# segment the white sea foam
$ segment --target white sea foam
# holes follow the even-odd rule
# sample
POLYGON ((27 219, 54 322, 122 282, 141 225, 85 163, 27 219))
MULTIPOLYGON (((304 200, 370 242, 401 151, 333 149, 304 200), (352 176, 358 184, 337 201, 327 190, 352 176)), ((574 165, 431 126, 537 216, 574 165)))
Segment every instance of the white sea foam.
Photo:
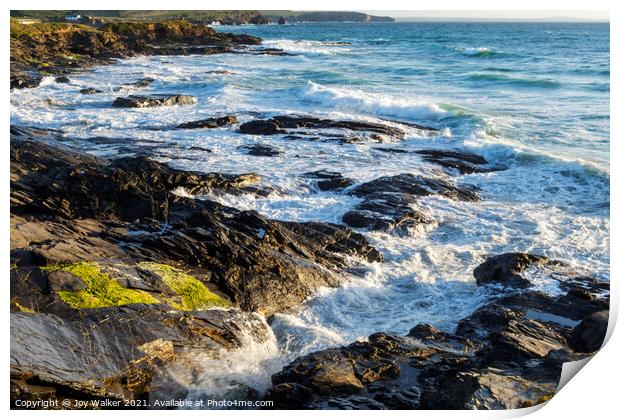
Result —
POLYGON ((463 55, 477 57, 483 57, 498 53, 496 51, 486 47, 469 47, 467 48, 457 48, 457 50, 461 52, 463 55))
POLYGON ((252 394, 260 396, 267 390, 271 383, 271 376, 283 368, 275 336, 263 318, 257 315, 257 320, 248 321, 247 329, 248 333, 240 336, 241 342, 238 348, 230 351, 223 349, 215 354, 209 354, 197 351, 188 351, 177 356, 177 360, 171 365, 166 368, 165 374, 188 389, 186 399, 190 401, 205 401, 209 399, 224 400, 247 399, 247 396, 252 394), (256 337, 250 332, 256 329, 267 332, 267 337, 256 337))
POLYGON ((383 94, 365 92, 359 89, 326 86, 309 81, 302 95, 304 99, 345 110, 356 110, 372 114, 417 120, 436 120, 447 117, 449 113, 436 104, 405 98, 396 97, 383 94))
POLYGON ((345 46, 327 42, 308 40, 300 40, 280 39, 278 40, 264 40, 262 45, 272 48, 276 48, 284 50, 286 52, 293 54, 298 54, 310 56, 323 55, 331 55, 349 50, 345 46))

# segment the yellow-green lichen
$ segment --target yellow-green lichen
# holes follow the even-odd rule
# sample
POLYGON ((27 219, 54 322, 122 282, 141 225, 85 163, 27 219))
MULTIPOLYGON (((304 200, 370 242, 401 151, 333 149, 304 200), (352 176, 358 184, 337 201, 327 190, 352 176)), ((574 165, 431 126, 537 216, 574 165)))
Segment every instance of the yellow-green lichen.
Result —
POLYGON ((18 301, 14 300, 13 299, 12 303, 20 312, 29 313, 34 313, 36 312, 32 309, 24 306, 19 303, 18 301))
POLYGON ((172 299, 168 303, 178 309, 188 311, 205 309, 211 307, 230 307, 231 303, 227 300, 213 293, 202 283, 194 277, 180 270, 167 265, 149 262, 143 262, 137 265, 143 269, 150 271, 160 276, 166 284, 171 289, 178 295, 177 299, 172 299))
POLYGON ((147 292, 125 288, 120 285, 117 281, 112 279, 106 274, 101 272, 100 268, 96 263, 86 262, 79 262, 73 264, 59 265, 43 267, 43 271, 56 271, 60 270, 69 272, 80 278, 86 284, 86 288, 78 291, 59 291, 58 294, 64 302, 73 308, 79 309, 126 305, 138 303, 149 304, 159 303, 159 301, 147 292))

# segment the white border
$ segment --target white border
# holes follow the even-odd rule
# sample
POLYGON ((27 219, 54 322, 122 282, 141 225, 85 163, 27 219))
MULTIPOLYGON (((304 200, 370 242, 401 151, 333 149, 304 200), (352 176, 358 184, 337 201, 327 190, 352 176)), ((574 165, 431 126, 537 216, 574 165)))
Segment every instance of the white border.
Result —
MULTIPOLYGON (((611 122, 611 137, 616 141, 611 141, 611 180, 620 180, 616 163, 618 152, 614 109, 617 102, 617 93, 614 89, 617 73, 617 59, 614 55, 620 35, 615 24, 617 8, 611 1, 598 0, 578 1, 521 0, 517 2, 501 2, 490 0, 469 0, 463 3, 456 0, 434 0, 430 2, 419 2, 391 0, 369 1, 365 0, 303 1, 263 0, 259 1, 239 0, 213 1, 182 0, 166 1, 160 0, 142 1, 95 0, 87 2, 74 0, 34 1, 11 1, 5 7, 5 12, 2 22, 4 29, 2 46, 5 59, 5 100, 3 104, 5 114, 0 131, 5 139, 4 150, 0 157, 5 172, 1 182, 5 199, 1 203, 2 213, 7 223, 9 216, 9 129, 10 107, 7 82, 9 78, 9 40, 8 17, 10 9, 94 9, 141 9, 156 10, 179 9, 185 10, 202 9, 317 10, 509 10, 610 10, 611 24, 611 122)), ((617 382, 619 378, 618 358, 620 347, 617 337, 609 339, 609 343, 588 363, 588 367, 582 371, 571 381, 541 410, 533 409, 485 412, 465 411, 432 411, 346 412, 324 411, 289 412, 284 411, 246 412, 237 411, 225 412, 152 411, 132 412, 131 417, 153 419, 174 417, 231 419, 252 418, 288 419, 292 416, 303 418, 315 417, 364 419, 377 417, 438 419, 499 418, 516 417, 534 412, 531 418, 561 418, 602 419, 609 418, 618 408, 617 382)), ((9 284, 7 275, 0 290, 5 307, 0 313, 4 330, 4 345, 2 349, 1 384, 0 395, 5 411, 9 409, 9 284)), ((617 294, 614 286, 618 272, 614 247, 618 233, 614 223, 618 207, 618 196, 613 182, 611 188, 612 221, 611 226, 611 248, 612 307, 610 333, 617 318, 617 294)), ((11 411, 10 415, 16 418, 59 418, 75 418, 85 416, 85 412, 49 411, 35 412, 11 411)), ((5 227, 5 239, 1 258, 7 274, 9 264, 9 223, 5 227)), ((90 412, 86 415, 99 418, 124 415, 116 412, 90 412)))

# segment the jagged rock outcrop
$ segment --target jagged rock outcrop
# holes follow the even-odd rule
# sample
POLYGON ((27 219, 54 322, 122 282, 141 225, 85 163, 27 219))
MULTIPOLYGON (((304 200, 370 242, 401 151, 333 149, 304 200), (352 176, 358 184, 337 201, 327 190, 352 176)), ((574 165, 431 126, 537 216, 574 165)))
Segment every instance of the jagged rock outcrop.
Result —
POLYGON ((324 191, 340 191, 354 184, 354 182, 352 179, 345 177, 341 174, 337 172, 322 170, 305 173, 307 174, 304 175, 311 179, 316 180, 316 186, 319 190, 324 191))
POLYGON ((197 101, 195 97, 189 95, 175 94, 169 95, 160 94, 156 95, 145 96, 137 95, 131 95, 127 97, 118 97, 111 106, 123 108, 138 108, 163 106, 182 105, 191 105, 196 103, 197 101))
POLYGON ((200 363, 194 357, 196 350, 216 359, 223 352, 242 348, 249 333, 257 344, 271 339, 268 325, 256 315, 236 310, 214 309, 189 313, 175 312, 152 305, 127 305, 129 306, 103 308, 77 312, 71 316, 62 318, 53 313, 11 313, 11 378, 10 387, 12 400, 46 400, 65 403, 60 407, 77 408, 78 401, 88 405, 79 408, 97 408, 96 402, 115 401, 125 408, 125 401, 149 399, 149 394, 164 386, 170 394, 181 395, 188 390, 174 384, 174 378, 168 377, 166 367, 173 363, 185 363, 188 369, 200 369, 200 363))
POLYGON ((439 195, 456 200, 477 201, 479 196, 473 187, 465 186, 457 186, 446 177, 431 177, 409 174, 381 177, 362 184, 350 190, 348 194, 360 197, 364 200, 352 210, 344 214, 342 220, 348 226, 373 230, 405 232, 409 229, 421 224, 431 223, 432 219, 413 207, 418 196, 439 195))
POLYGON ((261 44, 261 39, 249 35, 220 33, 205 25, 193 24, 186 21, 136 22, 117 22, 109 23, 98 29, 89 26, 77 24, 38 23, 27 26, 11 19, 11 88, 21 88, 37 86, 41 78, 39 71, 55 74, 62 74, 90 66, 110 63, 115 59, 138 55, 166 55, 211 54, 237 51, 239 46, 261 44))
MULTIPOLYGON (((323 224, 281 222, 268 219, 252 211, 241 211, 207 200, 193 200, 185 196, 224 193, 239 194, 257 191, 258 176, 252 174, 230 175, 178 171, 144 157, 124 158, 110 161, 39 141, 21 140, 16 134, 11 144, 11 195, 13 256, 19 268, 31 272, 37 267, 53 264, 109 259, 131 262, 147 260, 209 273, 210 283, 241 308, 270 314, 299 303, 320 286, 337 286, 341 282, 340 270, 347 268, 345 254, 368 260, 379 260, 381 256, 362 236, 343 226, 323 224)), ((45 291, 32 295, 44 297, 45 291)))
POLYGON ((217 117, 188 122, 179 124, 176 128, 183 129, 206 129, 215 128, 237 124, 239 122, 235 116, 228 115, 230 116, 217 117))

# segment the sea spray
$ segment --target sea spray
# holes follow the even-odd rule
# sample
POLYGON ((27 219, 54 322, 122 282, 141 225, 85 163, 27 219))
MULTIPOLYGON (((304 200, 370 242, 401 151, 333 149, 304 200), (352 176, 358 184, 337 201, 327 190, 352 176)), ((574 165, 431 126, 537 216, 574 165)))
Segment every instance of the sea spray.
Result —
MULTIPOLYGON (((176 356, 176 360, 164 369, 161 378, 166 378, 166 382, 175 384, 171 391, 177 393, 181 390, 186 390, 186 395, 178 397, 193 404, 185 404, 185 407, 206 408, 196 402, 211 400, 242 400, 259 399, 269 387, 271 383, 271 376, 283 368, 276 339, 271 329, 262 316, 255 313, 253 319, 245 321, 241 327, 243 332, 238 348, 228 350, 224 348, 214 353, 207 353, 200 351, 190 351, 176 356)), ((167 395, 165 391, 158 394, 167 395)))

